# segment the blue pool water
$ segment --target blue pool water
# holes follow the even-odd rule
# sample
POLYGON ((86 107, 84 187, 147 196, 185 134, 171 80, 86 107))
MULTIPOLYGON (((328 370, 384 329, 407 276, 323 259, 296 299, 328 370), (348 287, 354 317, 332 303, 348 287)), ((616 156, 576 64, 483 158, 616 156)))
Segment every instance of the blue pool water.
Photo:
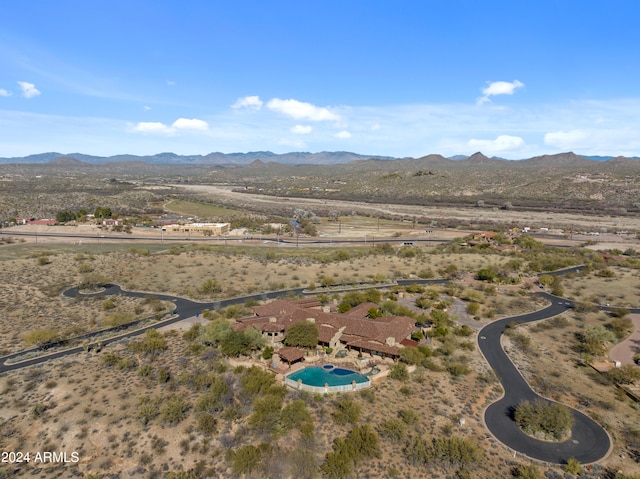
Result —
POLYGON ((301 380, 303 384, 319 387, 323 387, 326 383, 330 386, 350 385, 354 380, 358 383, 368 382, 368 378, 357 372, 345 368, 333 367, 326 365, 322 367, 313 366, 297 371, 287 376, 287 378, 296 381, 301 380))

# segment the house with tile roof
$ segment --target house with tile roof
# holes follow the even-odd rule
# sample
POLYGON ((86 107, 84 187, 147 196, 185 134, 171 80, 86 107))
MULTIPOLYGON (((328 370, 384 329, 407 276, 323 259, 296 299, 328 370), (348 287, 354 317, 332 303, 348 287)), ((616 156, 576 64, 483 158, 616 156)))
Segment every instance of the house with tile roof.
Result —
POLYGON ((318 344, 335 349, 347 349, 379 356, 395 358, 399 357, 399 351, 407 342, 415 328, 415 319, 404 316, 383 317, 374 319, 366 317, 369 309, 379 307, 374 303, 364 303, 343 314, 323 311, 320 301, 305 299, 301 300, 277 299, 271 302, 254 307, 254 316, 238 319, 234 328, 240 331, 253 326, 276 347, 282 344, 288 330, 293 324, 303 321, 316 323, 318 330, 318 344))

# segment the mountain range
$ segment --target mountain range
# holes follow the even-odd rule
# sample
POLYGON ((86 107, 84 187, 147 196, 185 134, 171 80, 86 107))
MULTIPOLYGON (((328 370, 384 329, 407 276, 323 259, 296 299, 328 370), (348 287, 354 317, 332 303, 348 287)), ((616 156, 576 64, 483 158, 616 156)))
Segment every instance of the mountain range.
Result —
MULTIPOLYGON (((293 152, 282 154, 278 154, 268 151, 258 151, 243 153, 228 153, 214 152, 204 155, 183 155, 167 152, 143 156, 125 154, 106 157, 76 153, 65 154, 54 152, 41 153, 22 157, 0 158, 0 164, 46 164, 54 161, 58 163, 73 160, 84 163, 97 165, 111 163, 137 162, 146 164, 169 165, 188 165, 245 166, 257 161, 271 163, 277 163, 287 165, 333 165, 365 160, 379 160, 386 161, 399 159, 394 157, 370 155, 363 155, 345 151, 312 153, 308 152, 293 152)), ((436 155, 428 155, 427 157, 439 157, 444 160, 480 162, 489 163, 523 161, 521 160, 507 160, 497 157, 489 158, 479 153, 470 156, 464 155, 457 155, 447 158, 436 155)), ((617 158, 610 156, 573 156, 595 161, 609 161, 617 158)), ((563 155, 544 155, 526 160, 559 157, 563 155)), ((638 156, 627 159, 639 160, 638 156)))

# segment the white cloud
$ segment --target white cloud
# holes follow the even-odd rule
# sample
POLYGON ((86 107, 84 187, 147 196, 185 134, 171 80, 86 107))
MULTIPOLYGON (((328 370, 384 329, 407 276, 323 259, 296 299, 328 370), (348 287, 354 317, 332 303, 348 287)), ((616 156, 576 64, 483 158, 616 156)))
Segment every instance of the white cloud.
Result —
POLYGON ((260 110, 263 104, 263 100, 260 100, 259 96, 245 96, 247 97, 239 98, 231 107, 235 109, 246 108, 256 110, 260 110))
POLYGON ((139 122, 131 129, 135 132, 141 133, 158 134, 172 134, 174 130, 170 127, 160 122, 139 122))
POLYGON ((166 83, 169 86, 173 86, 177 83, 176 82, 171 80, 167 80, 166 83))
POLYGON ((197 119, 191 119, 179 118, 170 126, 160 122, 139 122, 129 130, 137 133, 152 134, 157 134, 171 136, 181 131, 208 131, 209 127, 208 123, 205 121, 197 119))
POLYGON ((345 130, 339 132, 334 135, 336 138, 345 139, 351 138, 351 133, 345 130))
POLYGON ((267 107, 272 110, 279 112, 298 120, 323 121, 336 121, 340 120, 340 116, 323 107, 319 107, 311 104, 293 99, 281 100, 283 99, 274 98, 267 103, 267 107))
POLYGON ((16 83, 18 83, 22 91, 22 95, 26 98, 32 98, 41 94, 41 92, 36 88, 34 84, 26 82, 22 82, 20 81, 16 83))
POLYGON ((8 97, 12 95, 12 92, 9 91, 5 89, 0 88, 0 97, 8 97))
POLYGON ((640 130, 626 125, 620 125, 616 128, 578 128, 570 130, 560 130, 549 132, 544 135, 544 143, 554 148, 555 151, 572 151, 578 154, 592 155, 635 156, 640 156, 640 130))
POLYGON ((481 104, 492 101, 490 99, 491 96, 502 95, 513 95, 516 89, 524 87, 523 83, 517 80, 512 81, 514 82, 499 81, 495 82, 491 82, 482 90, 483 96, 478 99, 478 104, 481 104))
POLYGON ((152 108, 148 106, 144 106, 143 109, 146 111, 148 111, 152 109, 152 108))
POLYGON ((312 127, 307 125, 297 125, 293 127, 289 130, 293 133, 298 134, 307 134, 311 133, 312 129, 312 127))
POLYGON ((492 154, 496 153, 511 152, 521 149, 525 144, 524 140, 519 136, 501 135, 494 140, 476 139, 470 139, 468 142, 468 146, 481 151, 484 153, 492 154))
POLYGON ((178 118, 172 125, 173 128, 181 130, 187 130, 206 131, 210 128, 206 121, 197 119, 178 118))
POLYGON ((581 129, 576 129, 568 131, 559 131, 549 132, 544 135, 544 144, 552 146, 565 150, 570 150, 575 148, 575 147, 584 145, 585 141, 589 139, 590 134, 586 131, 581 129))

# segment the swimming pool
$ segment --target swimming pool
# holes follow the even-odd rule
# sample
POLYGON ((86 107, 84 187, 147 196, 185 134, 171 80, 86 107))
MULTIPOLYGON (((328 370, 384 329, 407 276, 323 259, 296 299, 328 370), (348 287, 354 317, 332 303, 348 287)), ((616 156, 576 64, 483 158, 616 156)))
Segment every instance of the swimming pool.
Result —
POLYGON ((335 392, 362 389, 370 386, 370 380, 365 376, 355 371, 330 365, 324 365, 322 366, 311 366, 287 375, 285 381, 288 385, 297 389, 308 390, 319 392, 335 392))

